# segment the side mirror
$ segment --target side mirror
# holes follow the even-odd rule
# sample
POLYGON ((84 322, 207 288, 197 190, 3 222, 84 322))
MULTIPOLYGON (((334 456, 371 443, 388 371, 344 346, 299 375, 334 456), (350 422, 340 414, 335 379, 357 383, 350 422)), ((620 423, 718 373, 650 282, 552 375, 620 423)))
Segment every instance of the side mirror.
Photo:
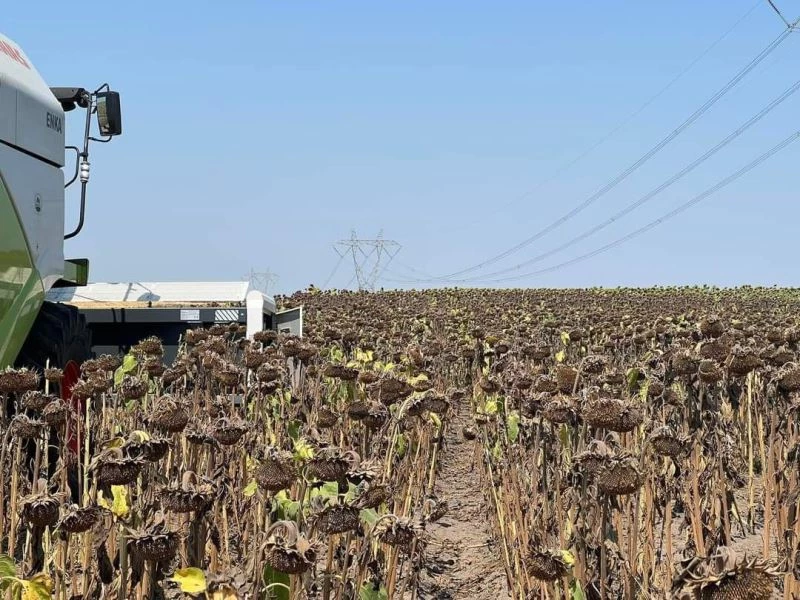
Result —
POLYGON ((116 136, 122 134, 122 120, 120 100, 120 96, 118 92, 109 91, 96 94, 96 111, 99 130, 102 136, 116 136))

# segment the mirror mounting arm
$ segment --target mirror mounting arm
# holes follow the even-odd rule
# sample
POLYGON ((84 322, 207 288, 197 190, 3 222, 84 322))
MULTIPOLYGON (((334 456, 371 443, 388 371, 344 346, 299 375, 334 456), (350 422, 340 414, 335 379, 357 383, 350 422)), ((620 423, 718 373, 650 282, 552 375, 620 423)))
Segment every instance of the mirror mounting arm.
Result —
POLYGON ((72 232, 65 234, 64 239, 70 239, 78 235, 83 228, 85 221, 86 194, 90 171, 90 164, 88 160, 91 128, 91 118, 94 106, 94 100, 93 96, 87 93, 86 98, 88 105, 86 108, 86 115, 84 135, 83 151, 79 153, 78 158, 79 162, 78 173, 81 183, 81 193, 79 215, 79 220, 77 226, 72 232))

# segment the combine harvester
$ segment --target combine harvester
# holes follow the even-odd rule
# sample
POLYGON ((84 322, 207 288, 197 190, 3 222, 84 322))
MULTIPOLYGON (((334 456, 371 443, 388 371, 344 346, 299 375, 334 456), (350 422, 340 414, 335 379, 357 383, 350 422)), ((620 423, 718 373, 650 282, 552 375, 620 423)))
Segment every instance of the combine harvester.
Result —
POLYGON ((42 369, 47 363, 65 370, 59 393, 69 400, 71 387, 79 376, 79 364, 99 351, 125 353, 133 343, 149 335, 160 335, 168 348, 168 355, 174 355, 182 333, 188 328, 223 322, 246 323, 249 336, 264 327, 301 334, 302 309, 277 313, 273 299, 249 289, 247 283, 97 284, 88 285, 88 259, 64 259, 64 242, 80 234, 84 224, 89 167, 89 148, 92 141, 107 142, 122 133, 120 97, 105 84, 92 93, 83 88, 49 88, 19 46, 0 34, 0 369, 14 364, 42 369), (65 146, 65 113, 78 109, 84 111, 82 147, 65 146), (77 182, 80 186, 80 214, 77 225, 65 234, 65 190, 77 182), (92 137, 92 116, 96 116, 99 138, 92 137), (63 171, 74 151, 76 164, 63 171), (97 338, 93 347, 92 332, 97 338))

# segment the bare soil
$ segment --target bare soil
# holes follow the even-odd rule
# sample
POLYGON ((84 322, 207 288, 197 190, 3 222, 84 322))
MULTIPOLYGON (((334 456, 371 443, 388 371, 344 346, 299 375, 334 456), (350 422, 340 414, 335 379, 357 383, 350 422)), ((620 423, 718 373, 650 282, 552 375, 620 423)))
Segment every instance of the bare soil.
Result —
POLYGON ((447 515, 438 522, 430 525, 427 530, 430 536, 423 571, 419 574, 418 598, 425 600, 471 599, 476 600, 504 600, 511 599, 500 547, 493 537, 490 518, 491 509, 482 492, 479 440, 469 441, 462 437, 462 425, 472 421, 468 402, 457 403, 456 413, 449 423, 439 459, 439 469, 435 479, 434 492, 437 497, 448 502, 449 508, 447 515))

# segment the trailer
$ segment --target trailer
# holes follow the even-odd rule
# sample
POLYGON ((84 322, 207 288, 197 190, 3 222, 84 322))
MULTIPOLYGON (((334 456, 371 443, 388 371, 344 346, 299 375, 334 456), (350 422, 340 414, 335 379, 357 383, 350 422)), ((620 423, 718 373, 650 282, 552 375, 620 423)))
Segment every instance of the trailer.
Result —
POLYGON ((124 354, 145 337, 156 336, 162 340, 165 349, 164 360, 170 362, 175 358, 182 339, 188 329, 221 324, 237 323, 246 327, 246 336, 251 339, 256 332, 270 329, 282 333, 302 336, 303 307, 279 311, 273 298, 251 287, 247 281, 222 282, 159 282, 91 283, 85 286, 54 288, 47 293, 47 301, 73 307, 83 316, 90 333, 92 355, 124 354))

